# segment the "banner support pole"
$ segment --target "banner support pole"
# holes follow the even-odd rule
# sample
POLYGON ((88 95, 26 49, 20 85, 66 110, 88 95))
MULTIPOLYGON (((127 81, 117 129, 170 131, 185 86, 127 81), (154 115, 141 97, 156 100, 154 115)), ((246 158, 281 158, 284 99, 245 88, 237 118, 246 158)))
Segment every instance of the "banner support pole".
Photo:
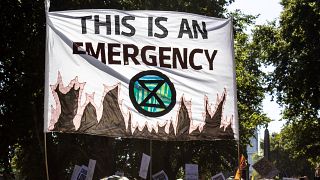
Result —
MULTIPOLYGON (((44 0, 45 11, 46 19, 46 52, 45 54, 46 58, 45 56, 46 62, 46 78, 47 80, 48 70, 47 64, 48 62, 47 52, 48 44, 48 23, 47 25, 48 19, 48 15, 50 7, 50 0, 44 0)), ((45 130, 44 133, 44 150, 45 160, 46 176, 47 180, 49 180, 48 162, 47 153, 46 132, 45 130)), ((48 128, 47 127, 47 125, 45 121, 44 127, 48 128)), ((46 98, 46 94, 45 92, 45 96, 46 98)), ((46 101, 45 99, 45 103, 46 105, 46 101)))
POLYGON ((149 172, 150 174, 149 179, 152 180, 152 158, 153 160, 152 153, 152 141, 150 138, 150 147, 149 145, 150 151, 150 158, 151 156, 150 161, 150 165, 149 172))
POLYGON ((45 157, 45 162, 46 174, 47 180, 49 180, 48 164, 47 155, 47 147, 46 138, 46 134, 44 131, 44 149, 45 147, 44 151, 45 157))
POLYGON ((241 165, 241 160, 240 145, 240 138, 237 142, 238 150, 238 167, 240 175, 240 179, 238 180, 241 180, 242 175, 242 171, 240 167, 241 165))

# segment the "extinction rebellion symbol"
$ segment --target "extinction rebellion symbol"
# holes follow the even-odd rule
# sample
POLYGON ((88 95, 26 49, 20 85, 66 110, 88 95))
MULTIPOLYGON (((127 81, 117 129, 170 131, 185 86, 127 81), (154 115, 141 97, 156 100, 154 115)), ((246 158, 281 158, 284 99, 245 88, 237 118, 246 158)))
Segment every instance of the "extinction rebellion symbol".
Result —
POLYGON ((147 116, 152 117, 158 117, 163 115, 169 112, 174 106, 176 102, 176 92, 174 86, 168 77, 162 73, 158 71, 151 70, 149 71, 144 71, 137 74, 130 80, 129 89, 129 95, 132 102, 137 111, 147 116))

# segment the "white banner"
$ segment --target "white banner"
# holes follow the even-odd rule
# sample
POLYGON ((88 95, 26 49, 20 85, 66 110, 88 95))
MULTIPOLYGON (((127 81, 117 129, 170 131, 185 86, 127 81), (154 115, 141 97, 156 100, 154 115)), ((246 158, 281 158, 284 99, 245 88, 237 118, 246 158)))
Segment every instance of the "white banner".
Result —
POLYGON ((232 23, 231 19, 221 19, 186 13, 154 11, 85 10, 75 10, 72 11, 49 12, 47 16, 46 80, 45 109, 45 132, 53 131, 83 133, 117 137, 130 137, 166 140, 191 140, 204 139, 208 140, 223 139, 238 139, 238 125, 236 101, 235 68, 233 53, 233 46, 232 23))

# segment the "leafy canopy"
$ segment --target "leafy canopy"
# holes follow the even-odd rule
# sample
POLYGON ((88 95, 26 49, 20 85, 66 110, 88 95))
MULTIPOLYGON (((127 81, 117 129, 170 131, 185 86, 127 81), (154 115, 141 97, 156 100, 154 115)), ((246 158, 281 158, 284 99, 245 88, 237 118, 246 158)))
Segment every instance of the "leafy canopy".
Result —
POLYGON ((320 127, 320 36, 320 5, 319 1, 313 0, 282 0, 283 12, 281 13, 279 25, 273 22, 267 25, 259 26, 255 29, 253 36, 253 41, 259 54, 259 59, 267 65, 271 65, 275 67, 274 71, 266 77, 269 92, 273 93, 279 103, 284 106, 283 119, 287 120, 291 130, 291 136, 290 143, 295 144, 294 152, 299 155, 308 157, 313 162, 320 161, 320 135, 319 131, 320 127))

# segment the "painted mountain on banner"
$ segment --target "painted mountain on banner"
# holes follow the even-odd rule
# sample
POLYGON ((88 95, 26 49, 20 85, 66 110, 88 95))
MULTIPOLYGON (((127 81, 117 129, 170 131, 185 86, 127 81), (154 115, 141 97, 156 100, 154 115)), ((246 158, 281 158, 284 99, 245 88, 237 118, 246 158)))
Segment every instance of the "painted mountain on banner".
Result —
POLYGON ((208 102, 208 97, 204 97, 205 110, 204 117, 205 121, 203 126, 199 126, 194 130, 190 131, 191 122, 191 101, 186 101, 184 96, 180 97, 179 105, 176 122, 168 121, 163 124, 158 124, 158 128, 151 127, 151 131, 147 122, 142 126, 132 123, 130 112, 126 113, 123 112, 121 102, 119 99, 119 92, 120 84, 113 86, 105 86, 104 97, 100 106, 95 105, 94 100, 94 94, 90 95, 86 94, 86 102, 81 106, 80 98, 86 83, 80 83, 76 78, 70 82, 68 86, 63 85, 60 73, 56 84, 51 86, 53 96, 56 102, 56 108, 51 107, 52 117, 49 128, 49 131, 76 133, 81 133, 106 136, 133 138, 143 138, 161 140, 193 140, 197 139, 208 140, 212 140, 212 136, 216 139, 234 139, 234 133, 231 127, 232 116, 230 119, 223 119, 223 108, 226 97, 226 92, 222 92, 221 96, 217 95, 216 104, 213 110, 208 102))

